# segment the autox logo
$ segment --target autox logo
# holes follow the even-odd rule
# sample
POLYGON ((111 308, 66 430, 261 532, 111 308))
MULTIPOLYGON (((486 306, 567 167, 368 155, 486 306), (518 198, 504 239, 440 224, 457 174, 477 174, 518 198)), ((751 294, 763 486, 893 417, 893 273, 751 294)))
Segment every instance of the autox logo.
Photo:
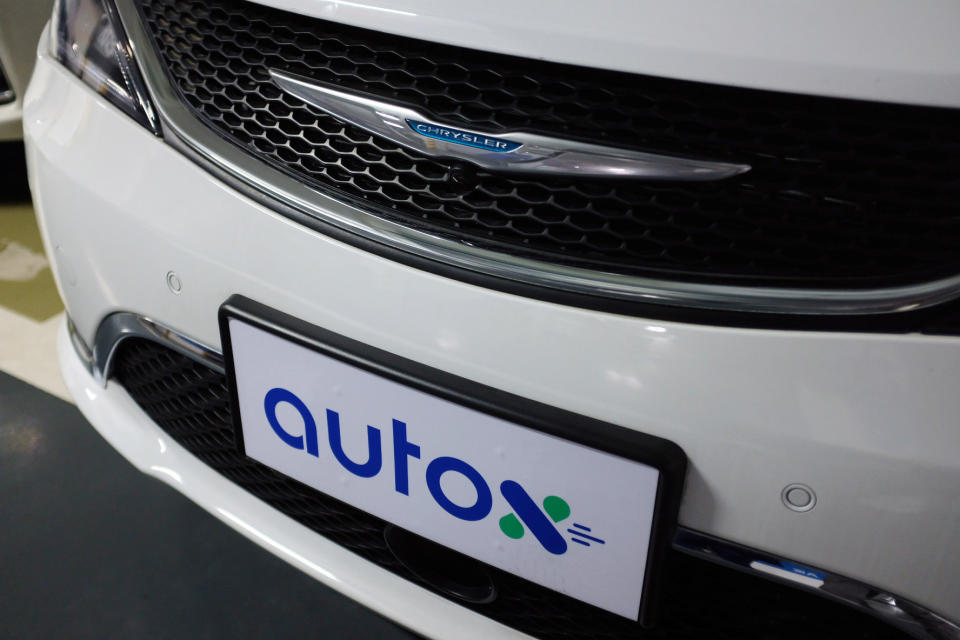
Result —
MULTIPOLYGON (((510 539, 519 540, 529 532, 547 552, 560 556, 568 551, 567 539, 581 546, 604 545, 605 541, 594 534, 591 527, 571 521, 571 507, 562 497, 547 495, 538 503, 523 486, 511 479, 503 479, 496 487, 512 511, 499 518, 499 529, 510 539)), ((455 456, 441 455, 430 460, 425 466, 425 484, 434 501, 449 515, 464 521, 477 522, 485 520, 493 511, 493 495, 489 481, 471 464, 455 456), (447 474, 458 474, 473 486, 477 494, 473 504, 461 505, 449 498, 440 481, 447 474)), ((270 427, 283 443, 316 458, 320 457, 320 431, 317 420, 302 400, 289 390, 277 387, 269 390, 264 397, 264 411, 270 427), (303 434, 291 433, 279 422, 277 410, 280 404, 288 404, 300 414, 303 422, 303 434)), ((370 425, 366 426, 368 456, 365 462, 357 462, 347 456, 342 445, 342 426, 338 411, 327 408, 323 417, 326 424, 326 443, 337 462, 348 472, 361 478, 371 478, 380 474, 384 467, 381 429, 370 425)), ((410 459, 422 460, 421 445, 408 440, 406 422, 393 418, 391 432, 393 448, 394 491, 409 496, 410 488, 410 459)))

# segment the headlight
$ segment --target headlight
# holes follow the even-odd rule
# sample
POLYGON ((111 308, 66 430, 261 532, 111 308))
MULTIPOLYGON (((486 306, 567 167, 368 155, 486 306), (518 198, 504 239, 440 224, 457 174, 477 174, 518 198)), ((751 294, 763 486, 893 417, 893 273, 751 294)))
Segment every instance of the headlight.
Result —
POLYGON ((153 108, 132 55, 132 51, 112 0, 58 0, 54 7, 51 31, 53 54, 62 64, 87 84, 132 117, 159 135, 159 125, 153 108))

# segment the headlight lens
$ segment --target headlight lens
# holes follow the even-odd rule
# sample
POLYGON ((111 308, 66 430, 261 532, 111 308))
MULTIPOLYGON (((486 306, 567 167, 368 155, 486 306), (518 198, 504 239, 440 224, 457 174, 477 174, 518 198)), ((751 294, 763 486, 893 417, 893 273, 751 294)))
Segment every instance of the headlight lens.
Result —
POLYGON ((51 30, 53 53, 60 62, 84 82, 132 117, 159 135, 159 126, 115 8, 110 0, 58 0, 54 8, 51 30))

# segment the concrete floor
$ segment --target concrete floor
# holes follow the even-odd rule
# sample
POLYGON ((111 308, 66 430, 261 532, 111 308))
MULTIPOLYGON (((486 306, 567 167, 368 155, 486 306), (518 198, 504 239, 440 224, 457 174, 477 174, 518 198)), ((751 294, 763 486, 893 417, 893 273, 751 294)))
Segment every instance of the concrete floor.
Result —
POLYGON ((61 381, 54 354, 54 337, 63 312, 36 228, 23 173, 21 146, 0 145, 0 546, 0 638, 281 638, 408 639, 414 636, 354 602, 325 587, 240 536, 169 487, 136 471, 95 432, 71 403, 61 381))

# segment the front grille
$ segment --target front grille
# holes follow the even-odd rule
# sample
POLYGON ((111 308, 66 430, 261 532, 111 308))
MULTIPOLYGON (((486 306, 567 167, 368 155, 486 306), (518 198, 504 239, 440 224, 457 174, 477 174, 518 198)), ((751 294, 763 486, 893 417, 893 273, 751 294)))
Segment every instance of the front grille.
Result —
POLYGON ((916 282, 960 273, 960 119, 956 111, 791 95, 640 76, 530 60, 409 39, 318 20, 237 0, 139 0, 142 16, 169 77, 185 105, 210 128, 245 151, 317 189, 406 226, 497 251, 605 272, 716 283, 859 288, 916 282), (471 169, 469 165, 429 158, 368 134, 282 93, 269 79, 267 69, 275 67, 414 108, 441 122, 498 134, 521 130, 631 148, 752 164, 754 170, 740 177, 710 184, 653 184, 634 181, 508 177, 471 169))
MULTIPOLYGON (((798 640, 812 638, 842 638, 846 640, 906 640, 904 635, 859 612, 809 594, 673 552, 666 561, 660 623, 654 630, 644 631, 626 620, 489 567, 500 596, 492 603, 478 605, 460 604, 533 636, 551 640, 609 639, 638 637, 667 640, 798 640)), ((384 542, 385 522, 304 485, 238 453, 225 376, 155 343, 131 338, 120 345, 115 360, 115 377, 145 412, 177 442, 216 471, 281 512, 362 557, 426 588, 430 588, 395 559, 384 542)))

